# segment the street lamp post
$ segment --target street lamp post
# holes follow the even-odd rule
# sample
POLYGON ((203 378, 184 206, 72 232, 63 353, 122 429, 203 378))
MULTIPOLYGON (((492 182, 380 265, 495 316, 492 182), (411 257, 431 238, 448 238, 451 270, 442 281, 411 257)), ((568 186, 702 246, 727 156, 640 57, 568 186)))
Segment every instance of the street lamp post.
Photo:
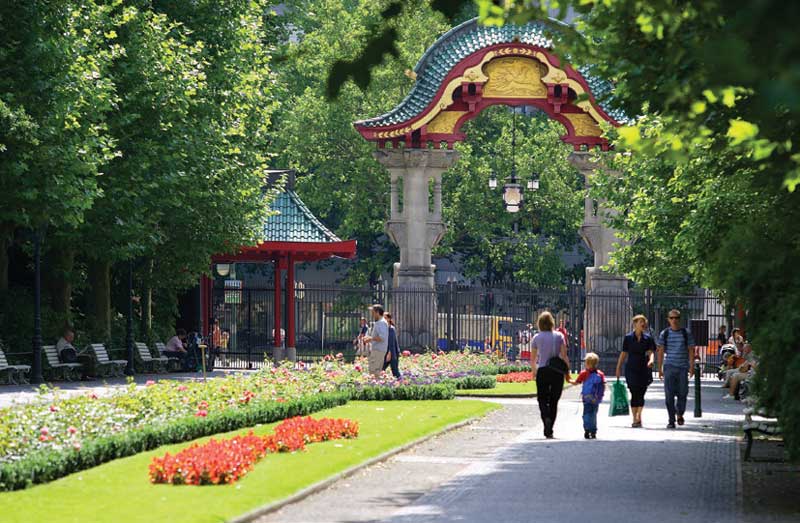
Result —
MULTIPOLYGON (((516 110, 514 110, 512 121, 512 166, 510 176, 504 184, 502 195, 506 210, 510 213, 518 213, 522 206, 524 200, 523 187, 519 182, 517 177, 516 158, 516 110)), ((534 175, 527 182, 527 189, 531 191, 536 191, 539 187, 539 179, 534 175)), ((497 188, 497 177, 493 170, 489 180, 489 188, 493 190, 497 188)), ((518 224, 515 219, 514 226, 514 232, 518 233, 518 224)))
POLYGON ((41 242, 43 233, 43 229, 37 228, 34 232, 34 268, 35 272, 34 291, 35 296, 34 305, 34 333, 32 343, 33 357, 32 361, 31 378, 30 380, 32 384, 38 384, 43 382, 42 367, 42 344, 41 319, 41 242))
POLYGON ((128 304, 126 329, 127 363, 123 373, 127 376, 132 376, 135 374, 134 361, 134 343, 135 345, 133 329, 133 278, 134 266, 132 258, 128 264, 128 304))

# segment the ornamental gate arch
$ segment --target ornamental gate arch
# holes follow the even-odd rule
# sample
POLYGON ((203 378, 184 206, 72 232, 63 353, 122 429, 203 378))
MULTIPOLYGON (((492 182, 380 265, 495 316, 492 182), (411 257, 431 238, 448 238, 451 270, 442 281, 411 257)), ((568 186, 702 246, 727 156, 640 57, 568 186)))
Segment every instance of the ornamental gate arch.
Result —
MULTIPOLYGON (((498 104, 536 107, 564 126, 565 132, 561 139, 575 148, 569 159, 587 179, 598 166, 589 160, 590 149, 608 150, 609 144, 600 125, 618 126, 621 115, 604 107, 596 98, 608 95, 612 88, 610 84, 592 76, 587 69, 578 70, 563 62, 553 53, 553 41, 544 35, 542 23, 533 22, 521 26, 483 27, 474 18, 448 31, 426 51, 414 69, 415 83, 407 97, 388 113, 354 123, 356 129, 364 138, 377 144, 375 156, 390 172, 390 214, 386 226, 387 233, 400 250, 400 261, 394 265, 393 286, 397 289, 434 289, 434 266, 431 262, 431 250, 441 239, 446 229, 441 216, 441 174, 459 158, 453 144, 466 139, 460 128, 487 107, 498 104), (434 184, 434 206, 429 209, 429 185, 434 184), (398 189, 402 183, 403 204, 401 209, 398 189)), ((627 300, 619 298, 628 296, 627 278, 602 272, 617 239, 614 231, 604 225, 601 217, 610 211, 587 197, 584 206, 584 221, 580 230, 581 236, 594 253, 594 266, 586 269, 587 304, 585 324, 587 348, 603 351, 620 346, 631 312, 627 300), (601 306, 599 297, 614 297, 613 302, 621 305, 611 308, 601 306), (603 310, 604 319, 592 314, 593 309, 603 310)), ((405 327, 421 334, 415 343, 429 346, 435 332, 435 325, 409 325, 405 327)), ((416 314, 398 313, 400 318, 415 318, 414 322, 436 321, 436 302, 430 304, 430 315, 419 314, 419 303, 414 304, 416 314)))

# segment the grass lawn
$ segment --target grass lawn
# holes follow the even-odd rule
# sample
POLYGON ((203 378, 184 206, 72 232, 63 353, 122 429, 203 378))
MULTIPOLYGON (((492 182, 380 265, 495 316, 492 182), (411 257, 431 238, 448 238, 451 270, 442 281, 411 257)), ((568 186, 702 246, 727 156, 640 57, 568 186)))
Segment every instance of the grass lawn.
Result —
POLYGON ((459 396, 484 396, 527 395, 536 394, 537 389, 535 380, 524 383, 497 383, 495 388, 489 389, 469 389, 457 390, 456 393, 459 396))
MULTIPOLYGON (((516 396, 529 396, 537 393, 536 381, 522 383, 504 383, 498 382, 495 388, 489 389, 465 389, 456 391, 456 396, 516 396)), ((571 386, 565 382, 565 388, 571 386)), ((573 374, 573 378, 578 376, 573 374)))
MULTIPOLYGON (((352 440, 338 440, 308 445, 306 453, 268 455, 237 484, 220 486, 189 486, 151 485, 148 480, 148 466, 153 456, 176 452, 189 443, 165 446, 153 451, 118 460, 22 491, 0 493, 0 519, 3 523, 41 521, 50 523, 79 522, 221 522, 271 502, 279 500, 301 489, 391 449, 441 429, 453 423, 484 414, 498 407, 484 402, 474 401, 412 401, 356 402, 320 412, 312 416, 356 419, 361 427, 359 437, 352 440)), ((275 424, 257 426, 253 431, 260 434, 269 433, 275 424)), ((215 437, 246 433, 249 428, 215 437)))

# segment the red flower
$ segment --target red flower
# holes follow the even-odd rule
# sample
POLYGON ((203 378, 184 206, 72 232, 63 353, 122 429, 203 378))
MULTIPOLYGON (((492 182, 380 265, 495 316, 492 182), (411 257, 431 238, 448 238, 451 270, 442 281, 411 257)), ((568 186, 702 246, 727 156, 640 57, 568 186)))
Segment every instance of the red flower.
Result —
POLYGON ((69 426, 67 430, 69 434, 75 434, 77 431, 77 429, 73 426, 69 426))
POLYGON ((207 409, 209 405, 207 401, 200 401, 198 404, 198 409, 207 409))
POLYGON ((206 410, 200 409, 202 410, 198 410, 195 414, 195 417, 205 417, 208 415, 208 411, 206 410))
POLYGON ((496 381, 502 383, 521 383, 528 382, 533 380, 533 376, 532 372, 514 372, 496 376, 496 381))
POLYGON ((203 444, 193 444, 174 455, 166 454, 162 457, 154 457, 149 467, 149 476, 152 483, 186 484, 197 485, 233 483, 252 469, 253 465, 267 453, 292 452, 304 449, 307 443, 343 438, 353 438, 358 436, 358 424, 354 421, 343 419, 319 419, 295 417, 284 421, 277 426, 273 434, 261 437, 254 435, 252 431, 244 436, 239 436, 226 440, 211 439, 203 444))
POLYGON ((179 385, 177 389, 178 391, 183 392, 188 390, 188 387, 185 385, 179 385))
POLYGON ((49 409, 51 413, 52 412, 56 412, 60 409, 58 407, 54 405, 50 405, 49 409))

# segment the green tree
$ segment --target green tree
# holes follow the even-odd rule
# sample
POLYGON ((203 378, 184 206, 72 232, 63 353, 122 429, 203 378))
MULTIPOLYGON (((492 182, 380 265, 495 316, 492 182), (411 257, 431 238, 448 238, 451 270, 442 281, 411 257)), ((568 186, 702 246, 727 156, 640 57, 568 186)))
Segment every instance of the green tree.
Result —
POLYGON ((32 0, 4 2, 0 8, 0 290, 8 289, 7 248, 17 228, 39 229, 49 224, 57 228, 78 225, 98 195, 97 172, 114 152, 113 140, 106 131, 105 116, 115 101, 114 89, 106 71, 121 49, 106 35, 111 7, 93 2, 49 2, 32 0))

